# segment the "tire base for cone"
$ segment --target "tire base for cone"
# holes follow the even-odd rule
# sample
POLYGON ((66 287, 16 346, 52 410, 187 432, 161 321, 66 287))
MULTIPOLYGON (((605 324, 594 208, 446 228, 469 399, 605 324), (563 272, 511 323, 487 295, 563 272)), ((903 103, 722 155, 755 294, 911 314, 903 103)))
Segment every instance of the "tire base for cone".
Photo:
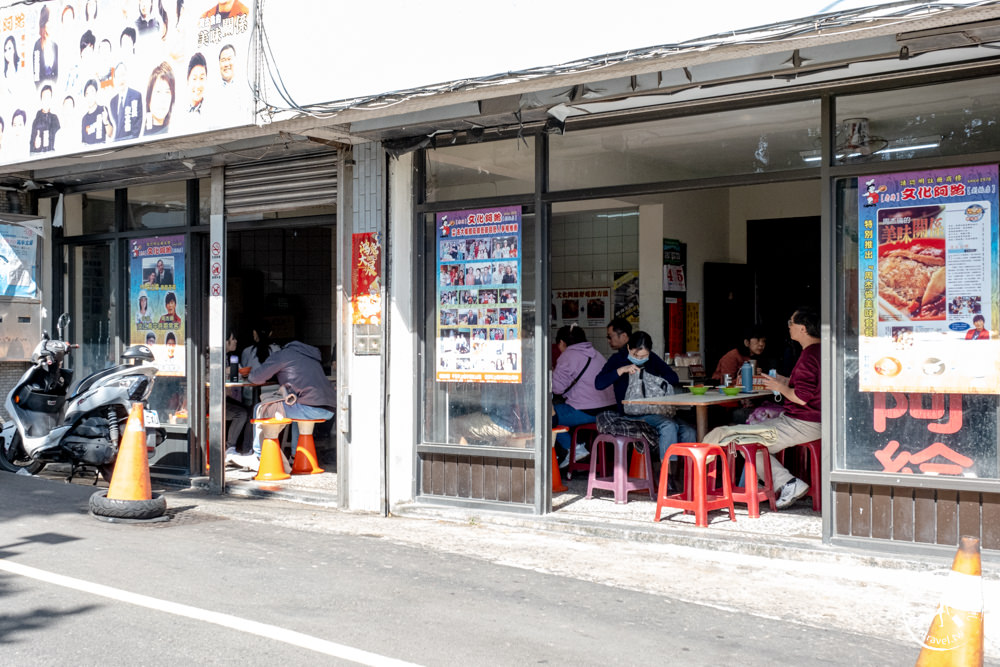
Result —
POLYGON ((166 499, 161 494, 153 493, 151 500, 116 500, 107 498, 108 489, 101 489, 90 497, 89 506, 91 514, 98 518, 106 520, 129 521, 145 521, 156 520, 163 516, 167 508, 166 499))

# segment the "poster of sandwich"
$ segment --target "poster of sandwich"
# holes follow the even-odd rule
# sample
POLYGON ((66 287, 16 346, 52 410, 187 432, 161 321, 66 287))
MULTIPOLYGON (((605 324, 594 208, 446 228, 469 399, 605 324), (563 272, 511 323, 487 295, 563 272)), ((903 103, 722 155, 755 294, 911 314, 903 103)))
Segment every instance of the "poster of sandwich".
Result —
POLYGON ((858 179, 859 206, 859 305, 860 309, 859 376, 860 391, 895 392, 1000 394, 1000 286, 998 282, 998 165, 988 165, 862 177, 858 179))

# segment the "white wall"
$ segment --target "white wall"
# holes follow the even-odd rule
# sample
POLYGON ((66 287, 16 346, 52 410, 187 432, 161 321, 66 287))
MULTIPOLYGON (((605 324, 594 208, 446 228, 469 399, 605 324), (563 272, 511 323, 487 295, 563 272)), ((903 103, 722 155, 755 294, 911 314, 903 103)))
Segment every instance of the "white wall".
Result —
POLYGON ((746 233, 746 220, 816 216, 821 214, 820 194, 821 182, 817 180, 787 183, 736 187, 729 189, 729 261, 737 263, 745 263, 747 242, 746 233))

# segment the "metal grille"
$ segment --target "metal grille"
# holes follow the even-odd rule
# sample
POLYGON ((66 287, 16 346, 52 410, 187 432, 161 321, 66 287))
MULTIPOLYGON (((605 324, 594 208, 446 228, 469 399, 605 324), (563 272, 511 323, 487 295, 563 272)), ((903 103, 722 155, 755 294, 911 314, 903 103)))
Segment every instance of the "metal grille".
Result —
POLYGON ((335 206, 337 198, 337 153, 332 151, 298 158, 267 161, 227 167, 225 173, 225 212, 230 215, 242 215, 252 213, 263 213, 318 206, 335 206))

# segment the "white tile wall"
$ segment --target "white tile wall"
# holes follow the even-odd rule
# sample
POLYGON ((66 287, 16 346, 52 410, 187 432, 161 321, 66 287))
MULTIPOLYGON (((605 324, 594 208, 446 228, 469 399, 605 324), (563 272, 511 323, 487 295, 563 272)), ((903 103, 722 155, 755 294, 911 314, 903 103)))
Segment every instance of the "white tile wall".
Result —
MULTIPOLYGON (((550 281, 552 290, 612 286, 613 274, 617 271, 638 270, 638 208, 630 208, 553 215, 550 237, 551 270, 550 281)), ((586 328, 588 340, 607 357, 611 352, 607 346, 606 326, 586 328)))

